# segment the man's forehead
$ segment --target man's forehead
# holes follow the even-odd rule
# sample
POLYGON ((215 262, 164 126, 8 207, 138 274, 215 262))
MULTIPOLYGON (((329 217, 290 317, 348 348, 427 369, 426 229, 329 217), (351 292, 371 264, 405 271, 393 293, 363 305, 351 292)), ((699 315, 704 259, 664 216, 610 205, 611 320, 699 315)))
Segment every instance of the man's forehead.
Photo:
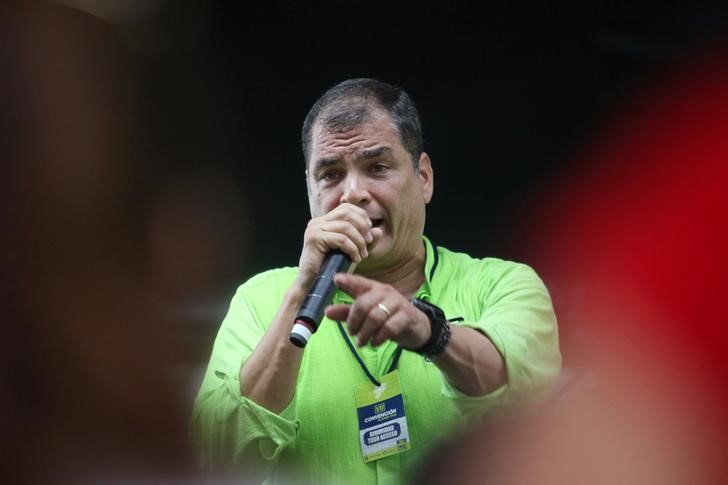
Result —
POLYGON ((329 147, 323 146, 319 149, 314 148, 312 155, 310 168, 315 171, 327 167, 343 163, 350 161, 356 163, 376 158, 396 156, 395 153, 397 146, 384 140, 373 140, 362 138, 357 142, 353 143, 349 146, 329 147))
POLYGON ((373 109, 357 119, 355 123, 350 124, 346 121, 343 128, 336 117, 321 116, 314 124, 312 132, 314 136, 325 134, 340 134, 368 128, 374 128, 378 130, 385 130, 396 131, 396 127, 389 113, 381 109, 373 109))
POLYGON ((383 145, 395 149, 401 142, 396 127, 387 114, 387 117, 379 117, 365 121, 345 131, 328 128, 321 123, 317 123, 314 127, 312 135, 312 155, 322 155, 327 152, 340 152, 370 150, 379 145, 383 145))

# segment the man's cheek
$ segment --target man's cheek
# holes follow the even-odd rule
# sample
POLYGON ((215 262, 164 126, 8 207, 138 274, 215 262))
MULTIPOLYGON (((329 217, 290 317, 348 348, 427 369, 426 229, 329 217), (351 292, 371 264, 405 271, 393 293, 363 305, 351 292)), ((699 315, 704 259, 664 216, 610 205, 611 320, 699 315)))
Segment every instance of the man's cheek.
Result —
POLYGON ((325 212, 327 213, 331 211, 341 205, 339 199, 334 197, 325 197, 327 198, 323 198, 321 202, 321 206, 323 207, 325 212))

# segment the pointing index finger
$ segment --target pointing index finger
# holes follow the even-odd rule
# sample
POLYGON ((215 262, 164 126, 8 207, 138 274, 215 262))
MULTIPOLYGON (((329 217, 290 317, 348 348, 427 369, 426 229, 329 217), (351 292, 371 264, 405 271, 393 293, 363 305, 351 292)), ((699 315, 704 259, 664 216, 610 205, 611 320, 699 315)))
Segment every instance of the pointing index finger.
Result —
POLYGON ((367 291, 373 287, 373 281, 359 275, 351 274, 339 273, 334 276, 334 281, 338 287, 342 289, 345 293, 354 298, 367 291))

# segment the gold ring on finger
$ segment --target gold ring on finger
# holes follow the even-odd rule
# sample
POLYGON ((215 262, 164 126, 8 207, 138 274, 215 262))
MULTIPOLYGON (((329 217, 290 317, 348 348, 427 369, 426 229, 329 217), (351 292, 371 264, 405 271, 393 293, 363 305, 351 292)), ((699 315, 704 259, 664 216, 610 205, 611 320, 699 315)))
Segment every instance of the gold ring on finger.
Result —
POLYGON ((387 318, 391 317, 391 313, 390 311, 384 303, 379 303, 378 305, 378 309, 379 308, 386 314, 387 318))

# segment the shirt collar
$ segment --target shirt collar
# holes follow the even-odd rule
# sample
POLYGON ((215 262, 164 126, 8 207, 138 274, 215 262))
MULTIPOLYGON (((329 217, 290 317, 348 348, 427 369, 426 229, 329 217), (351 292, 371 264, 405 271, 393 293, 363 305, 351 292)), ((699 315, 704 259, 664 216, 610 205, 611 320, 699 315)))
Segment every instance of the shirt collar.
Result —
POLYGON ((424 272, 425 279, 417 292, 415 296, 421 299, 428 300, 430 299, 432 292, 432 282, 437 272, 437 268, 439 263, 439 257, 437 248, 427 237, 423 235, 423 243, 425 247, 426 257, 424 272))

